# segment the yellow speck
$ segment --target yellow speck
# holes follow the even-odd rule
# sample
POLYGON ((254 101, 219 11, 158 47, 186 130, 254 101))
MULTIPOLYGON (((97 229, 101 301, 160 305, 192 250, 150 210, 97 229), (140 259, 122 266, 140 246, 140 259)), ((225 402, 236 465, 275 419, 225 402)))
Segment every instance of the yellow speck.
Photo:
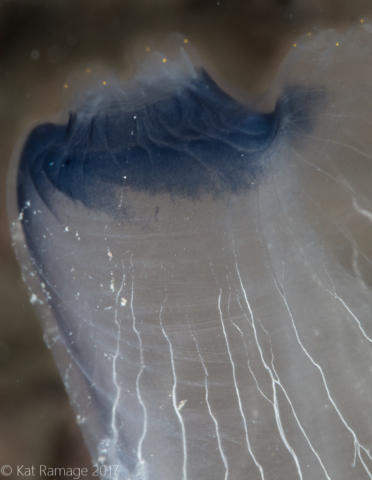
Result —
POLYGON ((150 50, 150 47, 147 46, 145 50, 147 51, 145 52, 150 52, 151 48, 150 50))
POLYGON ((66 88, 67 90, 68 86, 67 83, 66 85, 65 83, 64 88, 66 88))
POLYGON ((308 32, 308 36, 311 36, 312 35, 311 32, 308 32))
POLYGON ((166 63, 167 61, 167 59, 165 58, 163 58, 163 63, 166 63))
POLYGON ((297 44, 295 42, 294 47, 297 47, 297 44))
POLYGON ((87 73, 90 73, 91 70, 88 68, 86 70, 87 73))
POLYGON ((339 43, 336 43, 336 46, 339 46, 339 43))
POLYGON ((184 41, 185 45, 186 44, 188 43, 188 39, 185 38, 184 41))
POLYGON ((362 19, 361 18, 360 23, 364 23, 364 19, 362 19))
POLYGON ((103 85, 106 85, 106 81, 103 81, 103 85))

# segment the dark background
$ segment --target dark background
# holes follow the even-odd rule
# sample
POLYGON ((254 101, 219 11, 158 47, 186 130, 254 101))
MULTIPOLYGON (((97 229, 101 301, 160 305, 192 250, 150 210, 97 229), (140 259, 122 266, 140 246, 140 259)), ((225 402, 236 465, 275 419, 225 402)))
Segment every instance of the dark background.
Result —
POLYGON ((372 14, 371 0, 114 0, 0 0, 0 291, 0 465, 35 465, 37 471, 40 464, 56 467, 90 467, 90 460, 53 360, 42 339, 42 332, 28 299, 12 249, 7 223, 5 199, 6 174, 11 154, 18 137, 32 123, 61 109, 61 89, 69 72, 91 60, 101 59, 120 72, 128 71, 130 45, 144 36, 162 39, 174 31, 183 32, 220 76, 239 88, 259 92, 267 88, 281 60, 299 34, 306 32, 311 25, 345 30, 352 17, 372 14))

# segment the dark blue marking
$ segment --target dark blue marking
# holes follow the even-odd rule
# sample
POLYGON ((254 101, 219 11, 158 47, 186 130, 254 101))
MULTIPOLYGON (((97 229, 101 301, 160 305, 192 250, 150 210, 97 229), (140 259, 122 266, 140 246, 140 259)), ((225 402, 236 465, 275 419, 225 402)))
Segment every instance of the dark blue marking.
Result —
POLYGON ((82 110, 70 115, 67 125, 42 124, 32 131, 23 150, 19 173, 19 208, 23 207, 29 193, 23 190, 23 178, 30 176, 36 190, 48 207, 52 209, 51 198, 55 188, 74 200, 80 200, 87 208, 103 210, 110 213, 118 213, 118 191, 124 194, 124 205, 126 192, 144 192, 152 195, 167 193, 173 196, 185 196, 197 199, 203 194, 218 195, 225 192, 238 193, 251 188, 252 182, 264 172, 263 155, 283 133, 297 129, 310 129, 309 112, 320 100, 319 90, 306 91, 296 88, 289 89, 285 92, 272 113, 260 113, 252 111, 224 93, 203 70, 198 76, 181 87, 175 83, 174 89, 166 94, 135 107, 130 105, 118 87, 113 87, 112 94, 93 108, 98 99, 91 94, 82 110))

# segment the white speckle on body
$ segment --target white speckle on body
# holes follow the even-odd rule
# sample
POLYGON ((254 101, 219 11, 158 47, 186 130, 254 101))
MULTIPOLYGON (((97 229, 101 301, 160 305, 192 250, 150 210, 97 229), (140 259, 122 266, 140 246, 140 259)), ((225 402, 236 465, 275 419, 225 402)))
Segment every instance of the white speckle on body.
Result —
POLYGON ((178 410, 181 410, 187 402, 187 399, 180 401, 179 405, 178 406, 178 410))
POLYGON ((32 304, 34 304, 38 301, 38 297, 34 294, 32 294, 30 298, 30 303, 32 304))

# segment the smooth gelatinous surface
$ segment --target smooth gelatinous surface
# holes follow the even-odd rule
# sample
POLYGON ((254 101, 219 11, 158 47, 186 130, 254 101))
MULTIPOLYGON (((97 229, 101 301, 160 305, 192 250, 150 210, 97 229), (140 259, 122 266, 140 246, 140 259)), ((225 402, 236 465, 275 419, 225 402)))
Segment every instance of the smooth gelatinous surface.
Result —
POLYGON ((9 207, 13 239, 24 277, 74 407, 94 462, 103 465, 102 477, 130 480, 301 479, 372 479, 372 331, 371 308, 372 163, 371 116, 372 82, 371 25, 365 20, 351 27, 347 34, 315 30, 299 40, 285 59, 271 90, 264 96, 243 101, 228 96, 197 62, 189 61, 187 39, 173 37, 174 54, 149 52, 132 80, 122 82, 106 70, 92 67, 78 75, 80 86, 66 83, 66 89, 74 93, 73 106, 59 121, 43 122, 28 134, 16 150, 9 178, 9 207))

